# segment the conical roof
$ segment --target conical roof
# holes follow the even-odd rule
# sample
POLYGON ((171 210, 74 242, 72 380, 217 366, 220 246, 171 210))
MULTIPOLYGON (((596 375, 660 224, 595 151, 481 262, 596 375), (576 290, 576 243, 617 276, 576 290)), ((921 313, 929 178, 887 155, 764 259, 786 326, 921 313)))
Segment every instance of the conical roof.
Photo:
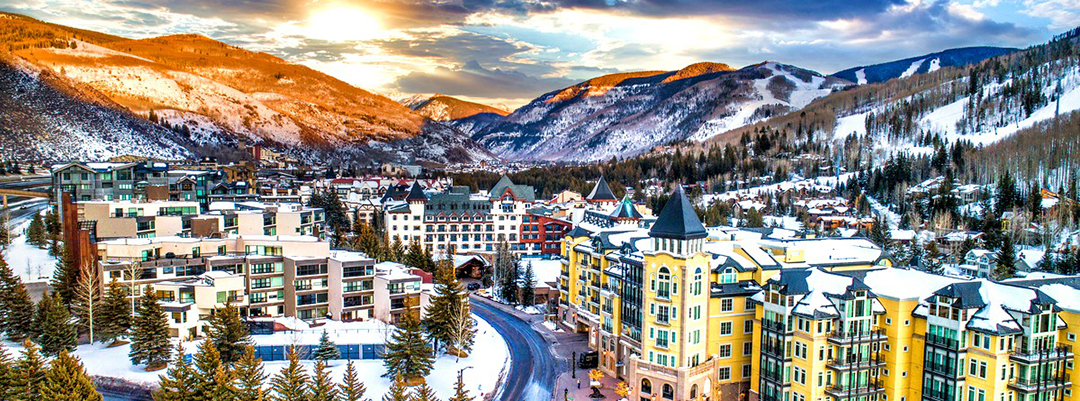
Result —
POLYGON ((660 212, 657 219, 649 231, 649 235, 653 237, 677 239, 682 240, 704 238, 708 236, 707 232, 695 212, 681 186, 675 191, 660 212))
POLYGON ((408 194, 406 197, 406 201, 412 202, 413 201, 427 201, 428 199, 427 195, 424 192, 417 181, 415 181, 410 189, 408 194))
POLYGON ((611 190, 605 178, 601 176, 590 193, 585 199, 589 201, 618 201, 611 190))
POLYGON ((630 197, 627 194, 618 205, 618 206, 610 215, 611 218, 618 219, 639 219, 643 217, 636 209, 630 197))

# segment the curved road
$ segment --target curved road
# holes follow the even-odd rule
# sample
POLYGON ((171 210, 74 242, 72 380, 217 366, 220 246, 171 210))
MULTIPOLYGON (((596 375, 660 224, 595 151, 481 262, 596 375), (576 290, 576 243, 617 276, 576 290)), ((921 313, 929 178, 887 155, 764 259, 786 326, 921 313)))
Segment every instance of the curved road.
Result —
POLYGON ((510 371, 507 373, 499 401, 548 401, 552 399, 552 392, 557 374, 558 361, 551 350, 550 345, 529 323, 516 316, 473 296, 472 311, 487 321, 506 341, 512 359, 510 371))

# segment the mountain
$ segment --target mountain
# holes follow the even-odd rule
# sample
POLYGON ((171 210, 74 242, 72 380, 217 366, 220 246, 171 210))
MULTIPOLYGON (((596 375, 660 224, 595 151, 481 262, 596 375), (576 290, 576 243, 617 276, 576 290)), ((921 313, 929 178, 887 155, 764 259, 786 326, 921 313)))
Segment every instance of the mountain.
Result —
POLYGON ((989 47, 967 47, 963 48, 957 48, 910 58, 866 66, 859 66, 840 71, 831 75, 836 77, 860 84, 885 82, 890 79, 899 78, 935 71, 942 67, 949 67, 962 66, 980 62, 986 59, 1012 53, 1019 50, 1015 48, 989 47))
POLYGON ((815 99, 852 83, 788 65, 766 62, 735 70, 722 63, 697 63, 675 71, 645 71, 607 75, 591 79, 573 86, 545 94, 474 134, 473 138, 501 157, 514 160, 593 161, 636 155, 661 144, 688 139, 703 140, 735 128, 803 107, 815 99))
POLYGON ((467 134, 473 134, 494 122, 499 121, 511 112, 502 109, 478 103, 463 100, 448 96, 437 94, 429 97, 423 96, 414 96, 400 101, 405 105, 419 114, 431 119, 453 127, 467 134))
POLYGON ((0 23, 0 43, 7 43, 9 59, 25 62, 27 66, 71 80, 75 99, 90 91, 109 99, 104 105, 124 114, 143 116, 184 133, 194 146, 213 147, 242 140, 303 153, 369 157, 380 161, 415 157, 434 162, 450 162, 492 158, 490 153, 455 129, 442 125, 385 97, 370 93, 307 67, 289 63, 271 55, 253 52, 196 35, 177 35, 137 40, 131 40, 42 22, 16 14, 3 14, 0 23), (416 138, 426 139, 418 145, 416 138))

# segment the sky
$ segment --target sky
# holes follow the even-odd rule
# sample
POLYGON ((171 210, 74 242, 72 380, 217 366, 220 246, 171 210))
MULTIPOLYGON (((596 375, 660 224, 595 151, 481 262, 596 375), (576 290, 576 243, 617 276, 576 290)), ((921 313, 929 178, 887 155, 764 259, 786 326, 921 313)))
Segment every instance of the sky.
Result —
POLYGON ((980 45, 1027 47, 1080 24, 1080 0, 478 0, 0 0, 0 10, 24 14, 46 21, 133 38, 141 38, 184 33, 200 34, 254 51, 266 52, 329 74, 354 85, 395 99, 438 93, 513 109, 540 95, 605 73, 647 70, 674 70, 701 61, 721 62, 736 68, 767 60, 786 63, 828 74, 847 68, 910 57, 955 47, 980 45))

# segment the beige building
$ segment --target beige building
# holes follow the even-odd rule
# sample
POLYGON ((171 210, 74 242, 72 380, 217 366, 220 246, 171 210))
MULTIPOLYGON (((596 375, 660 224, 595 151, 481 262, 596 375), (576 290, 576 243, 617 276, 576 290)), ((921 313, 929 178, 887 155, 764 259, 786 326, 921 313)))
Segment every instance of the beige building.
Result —
POLYGON ((199 213, 200 209, 198 202, 192 201, 162 201, 117 200, 113 201, 85 201, 77 203, 80 221, 94 221, 96 239, 103 240, 118 238, 149 238, 163 236, 185 236, 191 233, 191 219, 199 213))
POLYGON ((155 284, 154 288, 161 304, 168 316, 170 336, 190 339, 202 336, 210 316, 214 309, 224 307, 227 303, 243 309, 247 306, 245 276, 224 271, 210 271, 197 276, 162 281, 155 284))

